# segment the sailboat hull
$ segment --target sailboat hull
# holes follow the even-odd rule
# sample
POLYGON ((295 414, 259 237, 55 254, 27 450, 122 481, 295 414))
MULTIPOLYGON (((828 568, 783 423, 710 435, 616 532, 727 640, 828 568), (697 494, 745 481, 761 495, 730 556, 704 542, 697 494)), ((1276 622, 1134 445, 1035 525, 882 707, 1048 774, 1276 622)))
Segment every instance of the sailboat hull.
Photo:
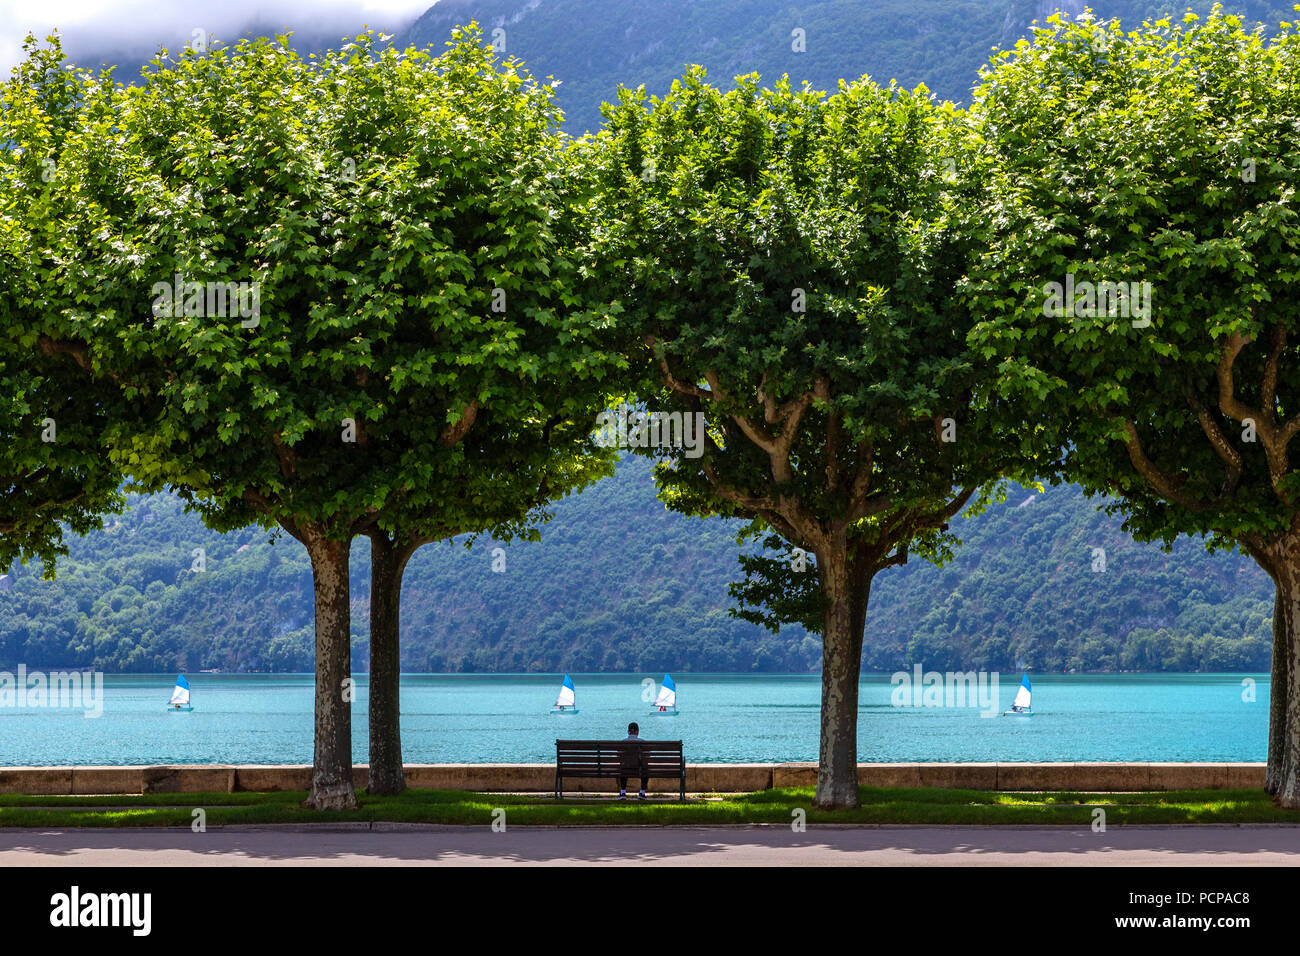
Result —
POLYGON ((172 706, 167 708, 168 712, 179 712, 184 713, 191 712, 195 709, 191 704, 186 706, 179 707, 172 706))
POLYGON ((562 710, 558 709, 553 709, 550 711, 551 715, 558 716, 568 716, 575 715, 580 711, 576 708, 562 710))

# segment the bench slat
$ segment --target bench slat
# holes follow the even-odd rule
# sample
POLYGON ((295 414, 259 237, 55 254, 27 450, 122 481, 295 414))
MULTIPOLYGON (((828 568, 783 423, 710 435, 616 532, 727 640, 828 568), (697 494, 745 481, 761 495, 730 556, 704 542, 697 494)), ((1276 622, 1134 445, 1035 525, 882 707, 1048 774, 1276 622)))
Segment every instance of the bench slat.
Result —
POLYGON ((682 741, 566 740, 556 739, 556 799, 560 797, 564 777, 583 779, 604 779, 621 777, 676 778, 681 781, 681 799, 685 800, 685 766, 682 741))

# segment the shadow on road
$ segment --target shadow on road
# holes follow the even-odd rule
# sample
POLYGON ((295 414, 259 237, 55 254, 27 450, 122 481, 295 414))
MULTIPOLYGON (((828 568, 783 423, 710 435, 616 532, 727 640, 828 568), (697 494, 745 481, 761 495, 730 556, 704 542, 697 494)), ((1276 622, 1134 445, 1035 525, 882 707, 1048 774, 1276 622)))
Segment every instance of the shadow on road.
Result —
POLYGON ((108 831, 0 831, 0 865, 165 865, 174 863, 225 865, 277 863, 384 865, 423 864, 644 864, 672 862, 698 864, 932 864, 1183 865, 1300 864, 1300 827, 1112 827, 1104 834, 1084 828, 1004 828, 986 827, 866 828, 812 827, 799 834, 787 827, 575 828, 509 827, 502 833, 485 826, 387 829, 211 829, 203 834, 184 829, 127 829, 108 831))

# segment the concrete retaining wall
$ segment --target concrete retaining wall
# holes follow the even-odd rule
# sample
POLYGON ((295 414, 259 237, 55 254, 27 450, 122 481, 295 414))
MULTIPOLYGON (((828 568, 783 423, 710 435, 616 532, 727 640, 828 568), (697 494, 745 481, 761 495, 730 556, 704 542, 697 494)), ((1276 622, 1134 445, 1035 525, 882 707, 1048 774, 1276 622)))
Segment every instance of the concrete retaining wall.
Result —
MULTIPOLYGON (((930 787, 993 790, 1134 791, 1185 789, 1262 789, 1265 778, 1264 763, 886 763, 858 765, 861 785, 881 787, 930 787)), ((179 765, 142 767, 70 767, 0 768, 0 794, 79 795, 308 790, 312 769, 307 766, 239 766, 179 765)), ((554 785, 554 764, 462 764, 410 765, 405 768, 408 787, 499 792, 550 792, 554 785)), ((695 793, 738 793, 786 787, 810 787, 816 784, 816 763, 787 763, 783 764, 692 764, 687 767, 687 791, 695 793)), ((565 781, 565 793, 614 791, 615 780, 573 780, 565 781)), ((651 780, 650 789, 657 792, 676 792, 676 780, 651 780)), ((369 771, 363 764, 353 768, 356 787, 365 787, 369 771)))

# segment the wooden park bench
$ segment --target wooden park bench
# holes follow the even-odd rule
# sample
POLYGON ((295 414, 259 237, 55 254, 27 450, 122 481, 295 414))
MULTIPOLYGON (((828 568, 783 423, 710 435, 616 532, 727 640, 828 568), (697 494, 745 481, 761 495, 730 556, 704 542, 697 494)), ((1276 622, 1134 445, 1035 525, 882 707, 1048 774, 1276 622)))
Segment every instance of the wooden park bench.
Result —
POLYGON ((561 799, 564 778, 616 778, 623 776, 630 778, 671 778, 680 780, 679 798, 685 800, 686 771, 681 740, 673 741, 557 740, 555 799, 561 799))

